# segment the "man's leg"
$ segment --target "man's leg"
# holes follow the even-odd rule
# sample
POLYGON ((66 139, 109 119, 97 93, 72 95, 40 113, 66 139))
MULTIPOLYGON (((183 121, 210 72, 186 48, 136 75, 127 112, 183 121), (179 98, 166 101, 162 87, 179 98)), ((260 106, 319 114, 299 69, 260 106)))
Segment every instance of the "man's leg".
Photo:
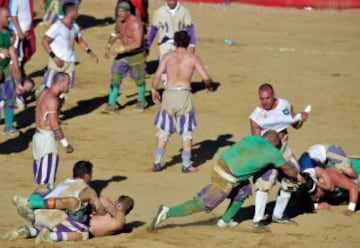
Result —
POLYGON ((109 89, 108 100, 108 104, 104 111, 102 112, 105 113, 110 114, 115 112, 120 109, 119 108, 117 104, 117 98, 120 93, 120 85, 125 75, 128 70, 128 65, 126 61, 127 60, 119 59, 118 60, 114 60, 112 65, 111 72, 112 75, 110 88, 109 89))
POLYGON ((5 77, 5 82, 3 82, 0 86, 0 96, 4 101, 4 122, 5 126, 4 129, 4 133, 5 133, 10 136, 16 136, 20 133, 19 132, 16 128, 13 127, 14 115, 14 106, 16 101, 16 97, 15 84, 14 80, 11 76, 9 79, 8 75, 6 79, 5 77))
POLYGON ((268 198, 268 192, 275 183, 277 182, 278 172, 276 169, 269 169, 259 177, 256 179, 255 184, 257 188, 255 196, 255 211, 253 219, 254 227, 262 229, 265 228, 264 224, 262 223, 265 213, 266 206, 268 198))
POLYGON ((58 166, 59 160, 59 156, 55 153, 49 153, 44 156, 39 160, 34 160, 33 165, 33 172, 35 183, 39 185, 44 185, 49 184, 51 188, 54 186, 54 183, 58 166))
POLYGON ((164 206, 160 206, 158 211, 152 222, 151 227, 153 229, 157 229, 161 222, 171 217, 178 217, 190 215, 197 212, 204 211, 209 212, 215 208, 226 198, 232 187, 232 185, 220 179, 221 187, 216 184, 212 183, 203 188, 193 199, 171 208, 164 206))

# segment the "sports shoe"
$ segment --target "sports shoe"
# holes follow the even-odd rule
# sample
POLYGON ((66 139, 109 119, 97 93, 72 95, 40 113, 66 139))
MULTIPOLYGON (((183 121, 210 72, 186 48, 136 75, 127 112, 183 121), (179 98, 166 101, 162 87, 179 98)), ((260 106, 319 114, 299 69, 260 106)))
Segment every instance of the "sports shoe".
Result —
POLYGON ((168 211, 169 211, 169 208, 165 206, 161 205, 158 210, 158 211, 151 224, 151 229, 153 230, 157 229, 161 222, 165 220, 166 220, 166 216, 168 211))
POLYGON ((45 228, 43 228, 39 233, 35 240, 35 244, 38 244, 46 242, 55 242, 51 239, 50 235, 51 231, 49 229, 45 228))
POLYGON ((227 223, 225 222, 221 219, 217 222, 217 226, 221 228, 230 227, 234 227, 238 225, 239 223, 231 219, 230 222, 227 223))
POLYGON ((104 110, 103 109, 102 113, 107 114, 112 114, 116 113, 120 109, 118 105, 116 104, 112 105, 108 104, 104 110))
POLYGON ((136 105, 134 110, 138 112, 142 112, 147 108, 148 104, 146 100, 142 101, 138 101, 136 105))
POLYGON ((23 239, 30 238, 31 234, 30 235, 30 230, 25 226, 19 228, 18 229, 12 230, 4 234, 3 239, 9 241, 11 241, 19 239, 23 239))
POLYGON ((199 171, 199 169, 195 167, 192 166, 188 167, 182 166, 182 173, 195 173, 199 171))
POLYGON ((12 199, 14 206, 16 206, 18 214, 22 217, 26 219, 28 222, 32 223, 35 221, 35 217, 32 209, 29 208, 27 199, 17 195, 14 195, 12 199))
POLYGON ((154 163, 152 169, 153 172, 158 172, 162 170, 161 165, 160 163, 154 163))
POLYGON ((274 222, 282 224, 289 223, 291 220, 289 218, 282 216, 284 217, 278 218, 274 216, 272 216, 272 222, 274 222))
POLYGON ((256 230, 262 230, 260 231, 265 230, 266 230, 268 229, 265 224, 261 221, 257 221, 259 222, 254 222, 253 225, 256 230))
POLYGON ((13 127, 7 128, 6 126, 4 129, 4 133, 9 136, 18 136, 20 132, 19 131, 19 130, 13 127))

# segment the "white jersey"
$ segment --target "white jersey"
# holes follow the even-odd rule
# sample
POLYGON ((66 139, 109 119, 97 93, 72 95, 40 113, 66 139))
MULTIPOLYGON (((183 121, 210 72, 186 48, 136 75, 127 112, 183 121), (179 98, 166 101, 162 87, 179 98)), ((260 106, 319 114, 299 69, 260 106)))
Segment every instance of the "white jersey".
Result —
POLYGON ((67 178, 59 184, 43 198, 46 199, 53 198, 70 197, 74 197, 78 199, 80 199, 80 193, 89 186, 87 185, 83 179, 77 179, 67 178))
POLYGON ((276 132, 280 132, 288 128, 288 127, 299 120, 292 118, 291 108, 291 104, 286 100, 278 98, 278 104, 275 109, 270 110, 266 110, 259 107, 256 107, 254 111, 251 114, 249 118, 261 127, 261 135, 269 130, 275 130, 276 132))
POLYGON ((81 37, 79 26, 74 22, 71 29, 68 28, 59 20, 53 24, 45 34, 45 35, 51 39, 50 47, 54 54, 61 59, 66 62, 75 62, 76 60, 74 49, 75 41, 77 38, 81 37))
MULTIPOLYGON (((21 30, 25 33, 29 31, 31 27, 32 21, 32 15, 30 5, 30 1, 28 0, 10 0, 9 3, 9 9, 11 16, 16 16, 18 20, 21 30)), ((15 29, 13 22, 10 23, 10 27, 12 30, 16 30, 15 29)))

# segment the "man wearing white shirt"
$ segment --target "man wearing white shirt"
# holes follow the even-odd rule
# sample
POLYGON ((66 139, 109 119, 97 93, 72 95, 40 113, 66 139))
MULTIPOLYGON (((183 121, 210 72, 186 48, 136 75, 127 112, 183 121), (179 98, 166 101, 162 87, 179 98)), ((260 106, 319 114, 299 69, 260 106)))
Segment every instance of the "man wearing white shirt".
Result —
POLYGON ((75 73, 75 65, 76 59, 74 49, 74 44, 77 42, 81 49, 90 55, 90 57, 98 64, 98 58, 88 46, 88 45, 82 37, 80 31, 79 26, 73 22, 78 17, 78 6, 75 4, 70 2, 63 5, 64 14, 65 14, 64 18, 54 23, 45 34, 45 36, 42 41, 42 44, 45 50, 50 56, 46 71, 44 77, 43 87, 50 87, 53 81, 53 77, 56 72, 65 72, 69 74, 71 79, 71 87, 74 87, 75 73))
MULTIPOLYGON (((280 149, 286 161, 299 172, 299 165, 288 145, 288 135, 287 128, 291 126, 297 129, 302 128, 303 122, 307 120, 310 110, 306 110, 298 115, 295 115, 292 105, 286 99, 276 98, 274 89, 271 84, 266 83, 259 86, 259 93, 260 105, 256 107, 250 116, 250 122, 251 134, 260 136, 268 130, 273 130, 277 132, 282 142, 282 145, 280 149)), ((255 206, 255 212, 253 220, 255 228, 263 228, 264 226, 262 222, 268 197, 268 192, 278 179, 278 170, 274 169, 269 169, 254 179, 256 187, 255 206)), ((272 218, 273 221, 279 223, 285 223, 290 220, 283 216, 284 213, 291 196, 291 193, 297 189, 297 186, 288 181, 284 176, 281 180, 281 187, 279 195, 276 200, 272 218)))
POLYGON ((17 52, 22 70, 23 70, 23 64, 24 54, 23 49, 24 41, 27 37, 28 33, 32 26, 32 5, 32 1, 28 0, 9 0, 9 9, 11 16, 12 21, 10 24, 10 29, 14 31, 16 35, 16 40, 14 46, 17 50, 17 52))
MULTIPOLYGON (((145 45, 145 49, 149 50, 157 34, 158 34, 159 56, 160 61, 163 56, 167 53, 175 50, 174 37, 175 32, 185 30, 189 34, 190 38, 189 50, 194 52, 196 43, 195 32, 194 26, 191 15, 188 9, 179 3, 178 0, 166 0, 166 4, 159 8, 154 12, 153 18, 149 33, 146 40, 145 45)), ((164 73, 161 81, 166 82, 166 76, 164 73)))

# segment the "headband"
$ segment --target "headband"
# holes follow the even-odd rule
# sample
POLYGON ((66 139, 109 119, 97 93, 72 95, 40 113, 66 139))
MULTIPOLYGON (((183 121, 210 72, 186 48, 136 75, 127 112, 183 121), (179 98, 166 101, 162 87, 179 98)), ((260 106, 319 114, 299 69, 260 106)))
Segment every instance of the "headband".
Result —
POLYGON ((117 10, 119 10, 128 11, 126 12, 130 11, 130 7, 123 5, 119 4, 117 7, 117 10))

